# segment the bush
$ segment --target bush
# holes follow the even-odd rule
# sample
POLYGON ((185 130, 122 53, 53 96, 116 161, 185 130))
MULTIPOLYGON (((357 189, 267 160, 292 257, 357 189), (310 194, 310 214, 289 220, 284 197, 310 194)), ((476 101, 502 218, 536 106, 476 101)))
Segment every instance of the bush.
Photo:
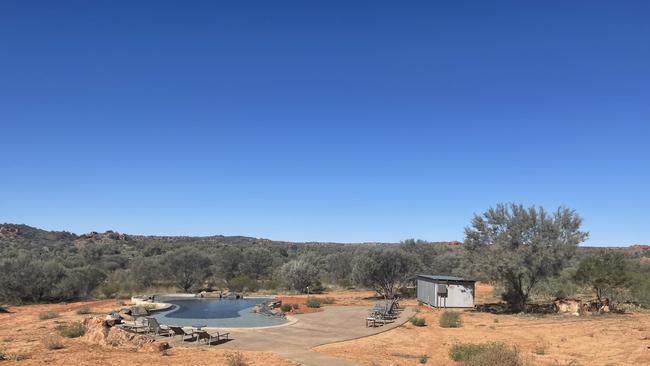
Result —
POLYGON ((42 320, 47 320, 59 317, 59 314, 55 312, 51 311, 47 311, 49 312, 44 312, 39 314, 39 319, 42 320))
POLYGON ((248 366, 248 362, 242 352, 238 351, 234 351, 236 352, 229 352, 225 354, 225 357, 229 366, 248 366))
POLYGON ((429 356, 425 354, 419 356, 419 362, 422 364, 426 364, 428 360, 429 356))
POLYGON ((441 315, 439 323, 441 327, 446 328, 458 328, 462 326, 461 314, 457 312, 448 312, 446 311, 441 315))
POLYGON ((53 334, 49 334, 43 338, 42 342, 45 348, 49 350, 56 350, 64 348, 64 345, 60 337, 53 334))
POLYGON ((288 312, 292 310, 293 308, 293 306, 289 304, 282 304, 280 309, 281 309, 282 312, 288 312))
POLYGON ((321 303, 319 300, 315 299, 309 299, 306 304, 308 308, 320 308, 321 304, 321 303))
POLYGON ((24 360, 28 358, 27 355, 20 353, 12 352, 8 352, 4 349, 0 349, 0 361, 4 360, 15 361, 20 361, 24 360))
POLYGON ((0 313, 8 313, 8 311, 4 306, 0 306, 0 313))
POLYGON ((296 310, 300 308, 300 305, 298 304, 293 304, 290 306, 292 306, 294 310, 296 310))
POLYGON ((426 322, 425 318, 415 317, 414 317, 411 319, 411 323, 415 326, 421 327, 426 326, 426 322))
POLYGON ((78 309, 76 313, 79 315, 84 315, 91 314, 91 309, 87 307, 83 307, 83 308, 78 309))
POLYGON ((453 360, 459 362, 464 366, 490 366, 494 365, 507 366, 521 366, 525 364, 521 359, 518 350, 514 347, 510 347, 498 342, 480 344, 459 344, 453 345, 449 353, 449 357, 453 360))
POLYGON ((314 287, 318 287, 319 269, 314 265, 304 258, 290 261, 284 264, 280 269, 280 273, 283 283, 287 288, 304 293, 308 292, 307 288, 311 288, 311 292, 316 292, 314 287))
POLYGON ((85 328, 81 322, 77 321, 76 322, 65 324, 59 325, 55 328, 61 336, 68 338, 76 338, 85 335, 85 328))

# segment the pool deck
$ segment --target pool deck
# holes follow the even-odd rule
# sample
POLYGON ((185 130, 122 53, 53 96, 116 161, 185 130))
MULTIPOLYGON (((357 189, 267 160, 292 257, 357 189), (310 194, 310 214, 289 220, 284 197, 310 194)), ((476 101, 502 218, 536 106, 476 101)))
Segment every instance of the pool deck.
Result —
MULTIPOLYGON (((366 327, 365 322, 368 312, 368 307, 348 306, 326 306, 323 312, 295 315, 298 321, 292 325, 259 329, 228 329, 232 340, 211 346, 224 349, 237 349, 247 351, 253 351, 274 352, 287 359, 309 366, 331 365, 336 366, 350 366, 356 363, 312 351, 313 348, 321 345, 355 339, 380 333, 400 326, 410 319, 415 313, 414 308, 405 308, 394 322, 378 327, 366 327)), ((174 346, 192 346, 194 342, 183 342, 178 338, 170 343, 174 346)), ((209 347, 201 342, 200 347, 209 347)))

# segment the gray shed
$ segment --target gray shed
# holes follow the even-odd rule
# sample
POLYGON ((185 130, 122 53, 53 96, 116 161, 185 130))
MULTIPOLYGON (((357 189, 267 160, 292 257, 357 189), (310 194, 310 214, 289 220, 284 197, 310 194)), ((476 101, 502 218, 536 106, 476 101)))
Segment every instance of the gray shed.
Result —
POLYGON ((445 276, 417 275, 417 296, 418 302, 427 304, 433 307, 452 308, 474 308, 475 280, 467 280, 461 277, 445 276))

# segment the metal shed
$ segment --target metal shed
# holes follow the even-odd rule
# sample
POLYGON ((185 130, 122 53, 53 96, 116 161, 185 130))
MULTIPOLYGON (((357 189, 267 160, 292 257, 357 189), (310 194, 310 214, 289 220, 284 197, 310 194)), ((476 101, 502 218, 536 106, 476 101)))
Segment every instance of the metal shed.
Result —
POLYGON ((435 307, 450 308, 470 308, 474 307, 475 281, 466 279, 459 277, 447 276, 417 275, 417 298, 419 302, 435 307))

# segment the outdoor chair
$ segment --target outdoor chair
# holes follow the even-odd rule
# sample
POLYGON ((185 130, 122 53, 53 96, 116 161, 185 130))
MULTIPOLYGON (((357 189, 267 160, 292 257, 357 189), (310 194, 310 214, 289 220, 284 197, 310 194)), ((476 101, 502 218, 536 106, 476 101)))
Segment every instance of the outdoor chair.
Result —
POLYGON ((145 324, 145 319, 143 318, 138 318, 134 321, 129 323, 123 323, 118 325, 118 327, 124 330, 128 331, 132 331, 138 333, 142 331, 146 332, 149 325, 145 324))
POLYGON ((172 336, 174 337, 178 335, 180 335, 183 339, 184 342, 185 340, 185 336, 189 336, 194 339, 194 331, 187 331, 183 328, 178 326, 169 326, 170 331, 172 332, 172 336))
POLYGON ((156 318, 150 317, 147 318, 147 327, 148 325, 147 331, 155 335, 173 335, 173 334, 170 328, 159 324, 156 318))
POLYGON ((197 342, 200 340, 205 340, 208 345, 212 345, 212 341, 215 340, 218 342, 223 338, 227 339, 228 341, 229 333, 222 333, 218 332, 214 333, 209 333, 206 331, 202 330, 194 332, 197 336, 197 342))

